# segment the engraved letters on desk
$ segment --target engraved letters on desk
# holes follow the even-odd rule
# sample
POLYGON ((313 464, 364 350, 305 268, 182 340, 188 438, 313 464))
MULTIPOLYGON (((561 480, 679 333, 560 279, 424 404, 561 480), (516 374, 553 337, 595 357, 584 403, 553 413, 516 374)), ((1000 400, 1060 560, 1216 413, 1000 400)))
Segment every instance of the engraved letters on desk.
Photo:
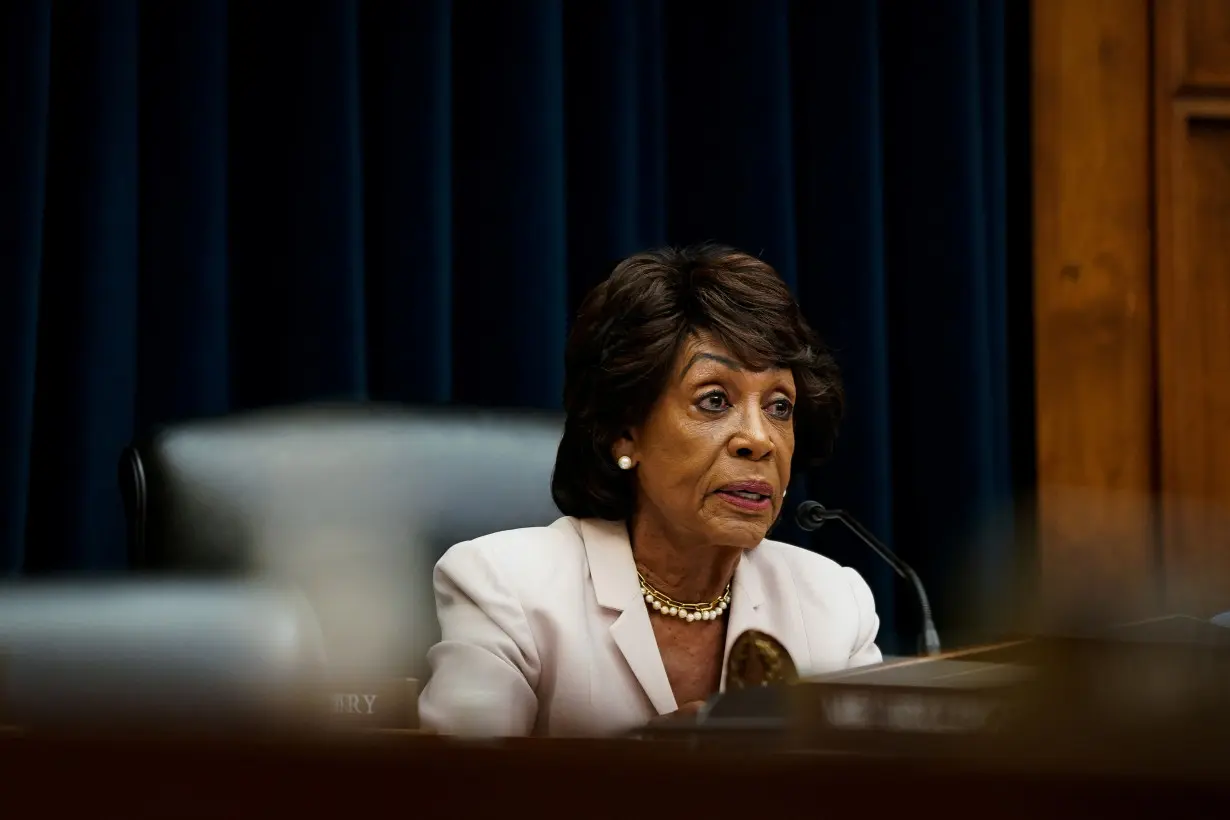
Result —
POLYGON ((988 698, 946 694, 898 693, 890 695, 882 692, 849 691, 829 693, 823 699, 824 716, 832 727, 839 729, 846 729, 936 733, 977 732, 991 728, 999 705, 988 698))
POLYGON ((334 715, 357 714, 373 715, 375 702, 380 697, 376 694, 334 693, 331 698, 332 702, 332 711, 334 715))
POLYGON ((418 729, 417 708, 418 680, 413 679, 393 679, 354 681, 336 681, 326 692, 325 708, 330 719, 338 725, 367 729, 418 729))

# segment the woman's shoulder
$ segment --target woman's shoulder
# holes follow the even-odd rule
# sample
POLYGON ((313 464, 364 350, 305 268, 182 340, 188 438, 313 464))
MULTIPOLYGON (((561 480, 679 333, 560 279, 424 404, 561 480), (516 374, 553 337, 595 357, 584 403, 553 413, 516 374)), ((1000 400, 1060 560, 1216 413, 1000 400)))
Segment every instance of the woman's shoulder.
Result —
POLYGON ((875 643, 880 623, 871 589, 857 571, 811 551, 779 542, 765 541, 756 550, 764 585, 774 589, 780 598, 797 604, 812 646, 812 664, 822 664, 824 657, 839 660, 838 669, 881 661, 881 654, 875 643))
POLYGON ((506 582, 521 578, 534 578, 547 569, 559 569, 573 562, 584 562, 584 546, 577 519, 563 516, 548 526, 521 528, 496 532, 456 544, 447 550, 437 565, 437 572, 495 572, 506 582))
POLYGON ((767 562, 781 565, 791 570, 805 575, 828 576, 839 574, 846 568, 829 558, 808 549, 783 542, 764 540, 755 551, 756 556, 767 562))
POLYGON ((830 599, 833 594, 852 595, 860 608, 874 607, 869 586, 857 571, 811 550, 781 542, 766 540, 755 550, 756 558, 771 575, 779 576, 781 582, 790 579, 803 598, 814 597, 830 599))

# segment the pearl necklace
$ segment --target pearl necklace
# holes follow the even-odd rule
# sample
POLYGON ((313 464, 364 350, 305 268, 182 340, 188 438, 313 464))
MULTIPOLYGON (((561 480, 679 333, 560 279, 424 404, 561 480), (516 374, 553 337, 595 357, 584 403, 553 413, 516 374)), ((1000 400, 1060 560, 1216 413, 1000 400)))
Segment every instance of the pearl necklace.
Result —
POLYGON ((712 602, 695 604, 676 601, 658 591, 649 584, 642 574, 638 570, 638 577, 640 581, 641 591, 646 603, 655 611, 665 616, 678 618, 687 622, 708 621, 717 619, 723 616, 729 606, 731 595, 731 584, 727 585, 722 595, 712 602))

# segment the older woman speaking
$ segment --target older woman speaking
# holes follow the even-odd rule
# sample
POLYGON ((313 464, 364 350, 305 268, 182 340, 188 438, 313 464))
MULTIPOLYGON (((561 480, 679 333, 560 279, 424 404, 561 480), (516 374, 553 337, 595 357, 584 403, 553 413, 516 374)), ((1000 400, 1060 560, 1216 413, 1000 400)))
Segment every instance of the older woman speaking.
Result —
POLYGON ((626 259, 586 297, 565 354, 565 428, 552 481, 553 498, 564 516, 549 526, 496 533, 451 547, 435 568, 435 592, 442 639, 428 654, 432 675, 419 700, 422 724, 441 733, 504 735, 594 735, 627 730, 676 711, 691 711, 723 686, 724 661, 735 637, 750 628, 779 639, 804 675, 878 662, 878 619, 869 587, 857 573, 807 550, 765 539, 781 512, 792 467, 814 463, 828 453, 840 414, 843 396, 835 363, 807 324, 786 285, 767 263, 727 247, 645 252, 626 259))

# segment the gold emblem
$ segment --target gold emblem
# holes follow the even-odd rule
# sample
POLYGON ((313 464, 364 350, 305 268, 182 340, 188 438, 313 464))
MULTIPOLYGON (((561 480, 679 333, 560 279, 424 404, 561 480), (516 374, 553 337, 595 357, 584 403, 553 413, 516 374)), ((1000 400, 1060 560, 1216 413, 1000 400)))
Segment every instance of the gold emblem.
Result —
POLYGON ((748 630, 738 636, 732 646, 728 662, 726 685, 727 691, 755 687, 794 683, 799 679, 797 669, 788 651, 778 640, 767 634, 756 630, 748 630))

